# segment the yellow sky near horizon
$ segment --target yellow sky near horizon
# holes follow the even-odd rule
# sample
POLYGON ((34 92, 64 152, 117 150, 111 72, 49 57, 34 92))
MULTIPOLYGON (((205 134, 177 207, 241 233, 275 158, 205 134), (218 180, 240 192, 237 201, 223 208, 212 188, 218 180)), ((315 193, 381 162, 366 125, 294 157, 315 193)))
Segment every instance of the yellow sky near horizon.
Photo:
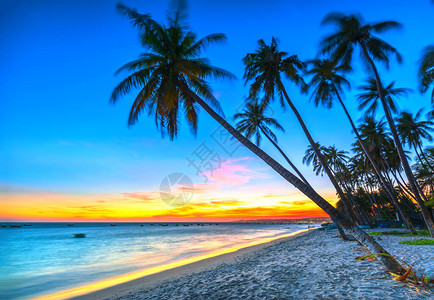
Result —
MULTIPOLYGON (((68 195, 39 191, 13 191, 0 194, 0 220, 7 221, 135 221, 193 221, 204 220, 227 221, 268 218, 293 218, 327 216, 321 209, 301 193, 275 195, 271 194, 262 194, 254 195, 250 194, 233 196, 215 195, 202 191, 198 188, 192 200, 182 207, 169 207, 160 197, 159 192, 138 192, 111 194, 68 195)), ((333 192, 321 195, 334 205, 337 200, 333 192)))

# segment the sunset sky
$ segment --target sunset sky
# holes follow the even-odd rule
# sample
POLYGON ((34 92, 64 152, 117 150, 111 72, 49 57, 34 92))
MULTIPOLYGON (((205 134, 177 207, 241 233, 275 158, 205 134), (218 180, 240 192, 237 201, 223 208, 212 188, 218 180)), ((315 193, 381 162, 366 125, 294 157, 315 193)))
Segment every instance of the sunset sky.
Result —
MULTIPOLYGON (((116 1, 53 0, 27 1, 6 0, 0 2, 0 65, 0 221, 129 221, 232 220, 270 218, 294 218, 324 215, 315 205, 251 153, 241 147, 230 147, 214 121, 202 111, 199 120, 199 129, 196 137, 192 136, 184 124, 178 139, 172 142, 160 136, 152 119, 144 114, 139 123, 132 127, 127 127, 127 118, 134 94, 124 97, 115 106, 108 103, 112 90, 127 74, 113 75, 118 68, 144 52, 139 43, 136 30, 115 9, 116 1), (194 183, 194 196, 186 206, 175 208, 167 206, 160 198, 160 185, 165 176, 176 172, 185 173, 194 183), (213 164, 213 168, 200 175, 188 161, 199 159, 197 153, 209 153, 206 163, 213 164)), ((402 66, 393 61, 388 72, 380 68, 385 83, 396 80, 396 86, 416 89, 416 63, 424 47, 433 43, 434 7, 429 0, 411 1, 333 1, 329 0, 285 1, 222 1, 188 1, 189 23, 199 37, 213 33, 226 33, 228 40, 227 44, 210 47, 204 54, 216 66, 229 70, 237 76, 238 80, 211 82, 215 95, 220 102, 229 121, 233 123, 231 116, 238 111, 249 89, 244 85, 242 57, 256 49, 256 41, 262 37, 268 44, 273 36, 280 39, 280 48, 305 60, 316 57, 319 40, 333 29, 320 26, 321 19, 330 11, 360 12, 367 21, 395 20, 405 25, 402 30, 384 34, 383 38, 396 47, 405 58, 402 66)), ((322 144, 349 150, 354 140, 342 110, 337 106, 330 110, 316 107, 291 84, 287 82, 286 87, 315 138, 322 144)), ((290 110, 284 111, 275 103, 268 112, 282 124, 286 132, 277 134, 281 146, 324 198, 335 204, 337 198, 327 178, 315 176, 310 168, 300 163, 308 143, 290 110)), ((164 21, 169 1, 140 1, 124 0, 124 4, 150 14, 159 21, 164 21)), ((348 107, 355 120, 361 117, 354 96, 366 75, 357 63, 356 71, 349 76, 354 88, 344 96, 348 107)), ((429 95, 421 95, 416 91, 398 102, 400 107, 414 112, 423 107, 429 108, 429 95)), ((284 164, 278 152, 264 140, 263 149, 284 164)))

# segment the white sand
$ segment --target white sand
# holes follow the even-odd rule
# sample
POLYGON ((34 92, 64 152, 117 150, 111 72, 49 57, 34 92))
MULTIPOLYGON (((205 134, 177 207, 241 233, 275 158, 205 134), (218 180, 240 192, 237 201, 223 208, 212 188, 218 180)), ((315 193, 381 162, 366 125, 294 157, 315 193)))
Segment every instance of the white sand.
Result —
MULTIPOLYGON (((300 299, 434 299, 434 294, 417 295, 408 285, 394 281, 378 261, 355 261, 356 257, 367 254, 357 242, 344 242, 336 237, 337 231, 312 231, 303 235, 259 246, 235 254, 227 255, 201 264, 196 263, 179 270, 168 271, 139 280, 129 285, 117 286, 79 298, 84 299, 115 299, 119 300, 136 299, 300 299)), ((434 278, 434 246, 420 246, 400 245, 398 241, 416 239, 409 237, 381 236, 379 242, 392 254, 411 263, 416 262, 417 268, 422 268, 434 278)))

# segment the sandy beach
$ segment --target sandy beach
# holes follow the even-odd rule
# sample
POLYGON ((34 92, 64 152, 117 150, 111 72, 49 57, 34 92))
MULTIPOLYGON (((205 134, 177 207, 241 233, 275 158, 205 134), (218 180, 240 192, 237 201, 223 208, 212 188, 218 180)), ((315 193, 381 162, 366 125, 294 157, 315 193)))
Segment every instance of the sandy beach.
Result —
MULTIPOLYGON (((235 252, 222 255, 142 278, 75 298, 76 300, 99 299, 123 300, 132 299, 432 299, 433 294, 416 292, 409 285, 399 282, 393 281, 392 277, 378 261, 356 261, 356 257, 368 254, 357 242, 345 242, 336 237, 337 231, 322 231, 312 230, 295 236, 281 239, 268 243, 245 248, 235 252)), ((403 259, 428 275, 434 278, 434 260, 432 254, 432 246, 415 246, 398 244, 402 240, 410 240, 419 238, 390 236, 376 236, 382 245, 398 258, 403 259)))

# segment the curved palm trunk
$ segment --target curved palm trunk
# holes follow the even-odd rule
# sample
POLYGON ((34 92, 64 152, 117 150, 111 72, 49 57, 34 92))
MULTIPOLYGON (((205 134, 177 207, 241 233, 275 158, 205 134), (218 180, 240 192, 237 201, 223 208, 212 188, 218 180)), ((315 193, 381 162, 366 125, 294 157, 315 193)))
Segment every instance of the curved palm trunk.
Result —
POLYGON ((389 198, 393 201, 393 198, 397 198, 396 197, 395 193, 391 190, 394 187, 390 187, 386 182, 381 174, 381 173, 374 159, 370 153, 367 149, 349 113, 341 98, 339 93, 334 84, 333 86, 334 90, 337 96, 338 100, 342 107, 350 123, 353 130, 356 135, 358 141, 361 146, 363 151, 367 157, 374 169, 376 176, 380 182, 389 198))
MULTIPOLYGON (((420 152, 421 154, 424 159, 429 167, 431 168, 429 169, 434 169, 434 168, 430 162, 429 161, 424 152, 422 148, 421 143, 417 143, 418 148, 419 146, 420 152)), ((419 156, 419 160, 422 162, 421 158, 419 156)))
MULTIPOLYGON (((371 226, 372 224, 366 214, 358 203, 353 196, 351 190, 346 183, 344 179, 340 176, 332 168, 331 170, 333 174, 347 194, 352 206, 354 208, 359 225, 360 224, 365 225, 369 225, 371 226)), ((338 168, 338 172, 340 171, 338 168)))
MULTIPOLYGON (((398 200, 398 196, 395 191, 394 189, 393 191, 394 195, 396 195, 396 197, 394 197, 392 202, 397 212, 399 217, 406 227, 411 233, 416 235, 418 233, 417 232, 411 220, 408 215, 402 207, 398 200)), ((399 186, 401 184, 400 183, 396 176, 393 172, 391 172, 394 177, 395 175, 395 178, 398 183, 399 186)), ((394 186, 390 177, 387 177, 391 186, 394 186)), ((386 163, 387 166, 390 170, 390 167, 385 159, 383 158, 386 163)))
POLYGON ((377 69, 373 61, 369 55, 367 51, 365 43, 361 43, 362 50, 366 58, 371 66, 373 70, 375 75, 377 88, 379 95, 386 117, 388 121, 390 130, 396 146, 399 157, 404 169, 406 175, 410 184, 411 189, 415 196, 418 204, 421 210, 423 218, 428 229, 430 233, 430 236, 434 238, 434 221, 430 218, 428 209, 425 206, 423 201, 421 197, 424 197, 424 195, 420 195, 419 191, 417 187, 418 183, 416 181, 412 172, 409 164, 404 152, 401 142, 399 138, 393 118, 388 108, 386 100, 383 93, 383 89, 377 69))
MULTIPOLYGON (((261 128, 260 129, 261 131, 267 138, 275 147, 281 154, 285 159, 291 167, 297 174, 302 181, 307 185, 312 188, 310 184, 305 178, 295 165, 292 162, 278 145, 277 143, 273 141, 269 135, 261 128)), ((342 228, 339 224, 336 224, 336 226, 342 239, 345 241, 349 240, 342 228)))
MULTIPOLYGON (((379 253, 388 254, 388 252, 364 231, 359 228, 356 224, 347 218, 319 195, 310 187, 305 184, 293 174, 286 169, 253 143, 242 135, 236 130, 218 114, 204 101, 194 93, 192 91, 188 90, 189 95, 213 118, 234 137, 247 148, 267 164, 287 181, 290 183, 304 194, 316 204, 334 220, 337 224, 342 226, 349 232, 373 254, 379 253)), ((395 273, 404 273, 405 269, 392 257, 382 255, 378 255, 378 259, 382 262, 389 271, 395 273)))
POLYGON ((285 99, 295 115, 305 134, 314 151, 318 158, 326 173, 336 190, 340 198, 342 199, 345 209, 352 220, 357 224, 357 219, 343 191, 339 185, 336 179, 333 175, 323 156, 320 151, 306 126, 298 111, 290 99, 285 89, 282 84, 282 89, 285 99))
POLYGON ((285 159, 294 171, 296 172, 299 177, 306 185, 310 186, 310 184, 309 183, 298 169, 291 161, 283 151, 278 145, 275 141, 273 141, 269 135, 261 128, 260 129, 261 131, 274 146, 281 154, 285 159))

